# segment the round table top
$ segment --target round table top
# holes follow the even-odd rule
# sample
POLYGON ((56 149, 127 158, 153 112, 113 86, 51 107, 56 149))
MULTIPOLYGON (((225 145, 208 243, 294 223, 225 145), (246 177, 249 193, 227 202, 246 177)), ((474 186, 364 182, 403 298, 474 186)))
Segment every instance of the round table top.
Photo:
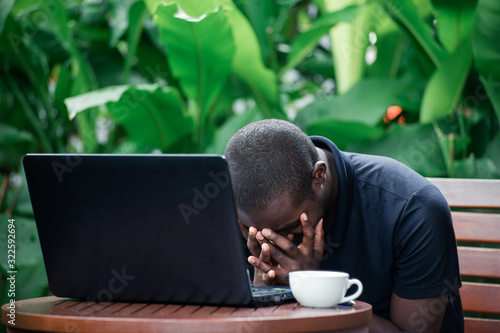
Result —
POLYGON ((50 296, 19 301, 15 302, 15 326, 8 323, 12 316, 12 309, 7 308, 8 304, 2 305, 2 322, 14 332, 18 329, 47 332, 190 332, 316 332, 342 330, 352 332, 367 332, 372 316, 372 306, 357 300, 353 306, 340 306, 326 309, 308 308, 295 303, 291 303, 266 307, 226 307, 145 303, 107 302, 90 302, 50 296))

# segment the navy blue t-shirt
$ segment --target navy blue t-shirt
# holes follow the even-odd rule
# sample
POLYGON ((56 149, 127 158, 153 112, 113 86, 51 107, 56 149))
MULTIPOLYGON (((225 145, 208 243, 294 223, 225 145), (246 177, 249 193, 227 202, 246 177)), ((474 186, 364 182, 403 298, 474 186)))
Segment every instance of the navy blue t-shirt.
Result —
MULTIPOLYGON (((339 181, 336 218, 331 234, 325 236, 325 249, 321 269, 345 271, 353 278, 358 278, 363 284, 363 292, 359 299, 372 305, 374 314, 390 320, 390 300, 393 292, 399 297, 407 299, 419 299, 448 294, 448 302, 441 332, 463 332, 463 315, 459 291, 461 285, 456 244, 449 206, 439 190, 426 179, 402 164, 392 159, 383 157, 341 152, 330 140, 320 137, 310 137, 316 146, 331 151, 335 160, 339 181)), ((424 328, 427 324, 419 315, 432 319, 440 310, 438 303, 428 309, 419 309, 424 312, 409 318, 416 328, 424 328)))

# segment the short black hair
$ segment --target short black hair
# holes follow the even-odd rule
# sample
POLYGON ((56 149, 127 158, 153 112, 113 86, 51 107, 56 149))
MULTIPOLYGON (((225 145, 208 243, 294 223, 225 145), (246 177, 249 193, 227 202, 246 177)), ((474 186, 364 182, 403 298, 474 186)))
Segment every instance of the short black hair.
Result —
POLYGON ((304 200, 312 196, 312 172, 314 165, 318 158, 317 150, 308 136, 295 125, 287 121, 274 119, 268 119, 252 123, 242 128, 231 138, 226 147, 225 152, 229 167, 236 204, 236 207, 246 213, 267 208, 268 204, 279 195, 285 192, 290 194, 294 204, 298 205, 304 200))

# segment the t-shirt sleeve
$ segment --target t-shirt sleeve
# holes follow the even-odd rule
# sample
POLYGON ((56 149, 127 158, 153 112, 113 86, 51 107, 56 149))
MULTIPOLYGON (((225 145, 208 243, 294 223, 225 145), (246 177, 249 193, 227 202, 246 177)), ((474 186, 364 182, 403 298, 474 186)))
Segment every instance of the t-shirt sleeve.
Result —
POLYGON ((445 199, 435 186, 429 185, 415 192, 408 201, 403 211, 395 229, 393 246, 395 255, 394 290, 395 294, 403 298, 412 299, 427 298, 449 293, 457 293, 461 285, 459 270, 456 241, 452 224, 450 209, 445 199))

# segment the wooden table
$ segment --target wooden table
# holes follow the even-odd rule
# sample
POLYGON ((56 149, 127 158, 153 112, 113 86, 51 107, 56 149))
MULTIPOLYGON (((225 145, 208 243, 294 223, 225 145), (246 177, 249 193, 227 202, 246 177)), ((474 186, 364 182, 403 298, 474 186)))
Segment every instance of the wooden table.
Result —
POLYGON ((31 332, 170 332, 178 333, 183 332, 292 332, 368 332, 368 326, 372 318, 372 307, 368 304, 357 300, 354 306, 323 309, 306 308, 294 303, 277 306, 254 308, 242 308, 207 306, 151 304, 141 303, 86 302, 50 296, 39 298, 17 301, 15 312, 15 326, 9 324, 7 304, 2 306, 2 321, 7 327, 7 331, 12 333, 31 332))

